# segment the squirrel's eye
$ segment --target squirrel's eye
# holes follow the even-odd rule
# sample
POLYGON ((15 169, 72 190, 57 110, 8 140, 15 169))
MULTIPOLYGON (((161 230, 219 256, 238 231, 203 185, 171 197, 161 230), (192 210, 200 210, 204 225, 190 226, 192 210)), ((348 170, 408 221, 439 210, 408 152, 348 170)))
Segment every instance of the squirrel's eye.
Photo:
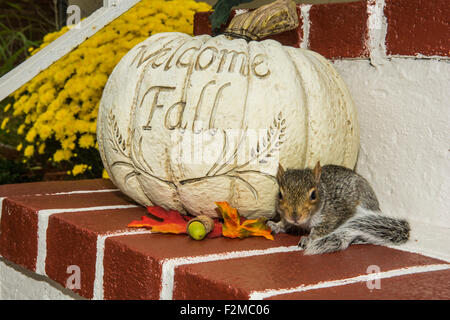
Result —
POLYGON ((314 202, 315 201, 317 200, 317 193, 316 189, 312 189, 310 192, 310 201, 314 202))
POLYGON ((281 191, 279 191, 278 197, 280 200, 283 199, 283 196, 281 191))

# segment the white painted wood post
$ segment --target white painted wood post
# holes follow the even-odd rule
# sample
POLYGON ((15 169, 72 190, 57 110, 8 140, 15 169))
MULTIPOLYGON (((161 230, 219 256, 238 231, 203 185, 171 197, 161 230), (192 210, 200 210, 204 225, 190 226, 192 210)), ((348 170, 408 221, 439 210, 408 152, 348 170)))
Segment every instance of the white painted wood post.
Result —
POLYGON ((104 6, 82 21, 79 28, 73 28, 31 57, 0 78, 0 101, 18 89, 48 67, 68 53, 77 46, 100 30, 106 25, 127 11, 141 0, 104 0, 104 6))

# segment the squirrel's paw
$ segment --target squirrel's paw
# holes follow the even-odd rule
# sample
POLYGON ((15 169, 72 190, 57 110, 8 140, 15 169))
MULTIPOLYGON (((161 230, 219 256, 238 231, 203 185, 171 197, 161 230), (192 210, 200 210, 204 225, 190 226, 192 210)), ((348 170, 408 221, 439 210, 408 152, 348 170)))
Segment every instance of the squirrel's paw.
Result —
POLYGON ((298 242, 298 247, 300 247, 305 250, 308 245, 310 241, 310 238, 307 236, 302 236, 300 239, 299 244, 298 242))
POLYGON ((278 233, 284 233, 285 231, 284 226, 282 222, 267 221, 266 224, 268 226, 269 226, 273 233, 277 234, 278 233))
POLYGON ((328 253, 337 251, 342 250, 348 247, 348 243, 336 234, 331 234, 326 236, 312 240, 308 242, 304 249, 305 249, 304 254, 307 255, 312 255, 317 254, 328 253))

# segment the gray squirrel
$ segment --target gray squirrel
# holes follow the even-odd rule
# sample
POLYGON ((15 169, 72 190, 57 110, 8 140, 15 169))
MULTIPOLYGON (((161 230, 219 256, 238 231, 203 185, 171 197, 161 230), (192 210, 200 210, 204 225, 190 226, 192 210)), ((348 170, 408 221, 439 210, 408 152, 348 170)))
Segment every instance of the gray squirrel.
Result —
POLYGON ((300 231, 309 232, 309 235, 301 238, 298 245, 304 249, 306 254, 318 254, 346 249, 351 243, 369 243, 382 245, 401 244, 406 242, 409 238, 410 226, 406 220, 393 218, 382 215, 376 195, 366 179, 350 169, 341 166, 327 165, 322 167, 318 161, 314 169, 289 169, 285 171, 283 167, 279 165, 277 176, 280 191, 277 203, 277 211, 281 219, 279 222, 268 221, 268 224, 274 233, 284 232, 293 233, 300 231))

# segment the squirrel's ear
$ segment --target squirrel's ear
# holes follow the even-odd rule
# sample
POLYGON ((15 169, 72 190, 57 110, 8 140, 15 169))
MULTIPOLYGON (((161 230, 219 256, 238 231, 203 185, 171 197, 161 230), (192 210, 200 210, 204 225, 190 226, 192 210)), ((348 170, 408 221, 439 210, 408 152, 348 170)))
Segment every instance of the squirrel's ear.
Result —
POLYGON ((316 183, 319 183, 321 174, 321 167, 320 162, 319 160, 316 164, 315 169, 314 167, 313 172, 316 183))
POLYGON ((278 182, 281 181, 285 173, 285 171, 280 162, 278 168, 278 169, 276 177, 278 182))

